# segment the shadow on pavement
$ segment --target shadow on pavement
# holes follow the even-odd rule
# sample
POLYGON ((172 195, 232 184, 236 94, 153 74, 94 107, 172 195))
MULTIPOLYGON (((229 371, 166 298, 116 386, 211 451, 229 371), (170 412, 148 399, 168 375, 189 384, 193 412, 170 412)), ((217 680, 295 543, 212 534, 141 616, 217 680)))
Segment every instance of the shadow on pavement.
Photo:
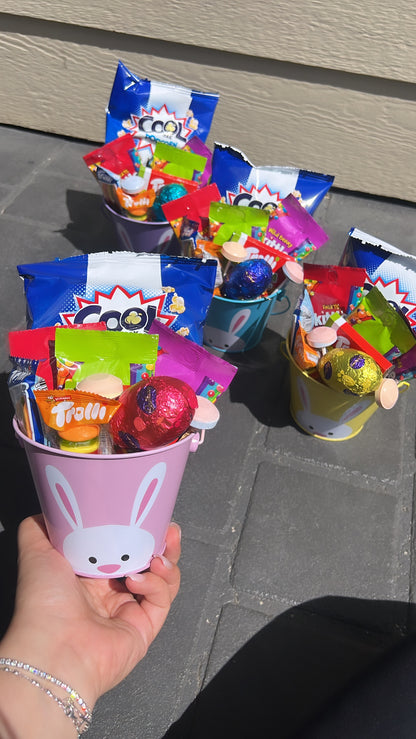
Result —
MULTIPOLYGON (((281 739, 312 737, 310 726, 321 710, 327 711, 339 694, 343 695, 347 686, 354 685, 386 655, 394 654, 397 646, 405 643, 416 673, 416 650, 415 637, 409 637, 409 648, 401 630, 394 628, 395 621, 402 622, 404 612, 410 619, 409 604, 386 601, 370 601, 351 598, 325 597, 295 607, 280 615, 257 633, 227 662, 204 688, 178 721, 174 723, 165 735, 163 739, 206 739, 218 736, 239 739, 272 736, 281 739), (338 612, 348 616, 348 623, 331 619, 330 614, 338 612), (377 626, 386 620, 392 621, 392 631, 388 633, 377 626), (326 612, 330 618, 321 618, 326 612)), ((321 735, 337 739, 341 736, 367 739, 371 734, 350 732, 345 734, 334 732, 321 735)), ((393 687, 393 677, 390 668, 385 670, 384 681, 393 687)), ((389 734, 380 732, 373 737, 405 736, 393 732, 389 734)), ((387 684, 383 694, 384 700, 388 700, 387 684)), ((414 691, 414 680, 410 679, 410 690, 414 691)), ((315 737, 321 737, 318 729, 315 737)))
POLYGON ((289 405, 290 395, 288 362, 282 351, 284 340, 280 334, 266 328, 261 343, 256 347, 244 353, 229 354, 225 353, 220 356, 239 368, 229 388, 230 398, 232 402, 244 404, 259 422, 269 427, 284 427, 294 425, 289 412, 289 405))

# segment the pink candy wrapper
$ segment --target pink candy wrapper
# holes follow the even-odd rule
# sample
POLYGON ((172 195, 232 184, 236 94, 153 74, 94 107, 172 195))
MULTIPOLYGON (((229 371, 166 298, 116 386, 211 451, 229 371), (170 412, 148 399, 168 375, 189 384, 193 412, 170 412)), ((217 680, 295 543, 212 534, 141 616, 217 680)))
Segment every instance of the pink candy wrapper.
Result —
POLYGON ((222 359, 212 354, 201 346, 179 335, 155 319, 148 332, 159 334, 159 351, 156 363, 155 375, 175 377, 188 383, 198 396, 206 397, 213 402, 228 388, 237 371, 237 367, 222 359))
POLYGON ((328 235, 309 213, 291 193, 281 201, 282 209, 277 210, 269 222, 264 241, 268 245, 290 254, 300 247, 305 241, 311 243, 316 250, 328 240, 328 235))

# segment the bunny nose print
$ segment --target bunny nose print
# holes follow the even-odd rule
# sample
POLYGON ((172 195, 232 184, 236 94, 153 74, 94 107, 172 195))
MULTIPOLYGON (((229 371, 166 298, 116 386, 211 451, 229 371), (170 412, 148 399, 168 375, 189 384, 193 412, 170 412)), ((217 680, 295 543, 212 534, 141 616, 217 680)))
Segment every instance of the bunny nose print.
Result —
POLYGON ((98 570, 106 574, 111 574, 115 572, 119 569, 120 569, 120 565, 114 564, 109 564, 107 565, 102 565, 97 567, 98 570))

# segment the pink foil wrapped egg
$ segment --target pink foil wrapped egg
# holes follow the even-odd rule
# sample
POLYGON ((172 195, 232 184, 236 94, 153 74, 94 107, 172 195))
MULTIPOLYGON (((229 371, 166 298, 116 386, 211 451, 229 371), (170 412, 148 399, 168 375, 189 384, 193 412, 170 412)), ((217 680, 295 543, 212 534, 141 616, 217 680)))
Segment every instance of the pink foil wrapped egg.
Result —
POLYGON ((144 451, 167 445, 177 440, 190 427, 197 404, 197 396, 187 383, 175 378, 166 376, 160 376, 142 380, 126 389, 120 397, 120 406, 110 421, 110 430, 116 446, 123 450, 130 451, 144 451))

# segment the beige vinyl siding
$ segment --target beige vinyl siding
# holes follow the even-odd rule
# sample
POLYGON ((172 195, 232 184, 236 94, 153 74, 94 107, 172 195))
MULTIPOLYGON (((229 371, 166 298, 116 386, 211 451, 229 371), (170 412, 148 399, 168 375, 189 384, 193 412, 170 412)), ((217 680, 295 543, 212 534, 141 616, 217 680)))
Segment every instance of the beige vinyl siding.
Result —
POLYGON ((101 0, 55 2, 20 0, 17 7, 8 0, 0 0, 0 60, 2 68, 0 122, 100 142, 105 139, 105 110, 119 58, 137 75, 221 94, 207 144, 218 141, 240 148, 255 165, 292 165, 335 175, 335 186, 379 195, 416 201, 414 138, 416 127, 416 10, 412 4, 379 2, 281 2, 221 3, 216 0, 205 6, 195 0, 184 3, 159 1, 138 3, 101 0))

